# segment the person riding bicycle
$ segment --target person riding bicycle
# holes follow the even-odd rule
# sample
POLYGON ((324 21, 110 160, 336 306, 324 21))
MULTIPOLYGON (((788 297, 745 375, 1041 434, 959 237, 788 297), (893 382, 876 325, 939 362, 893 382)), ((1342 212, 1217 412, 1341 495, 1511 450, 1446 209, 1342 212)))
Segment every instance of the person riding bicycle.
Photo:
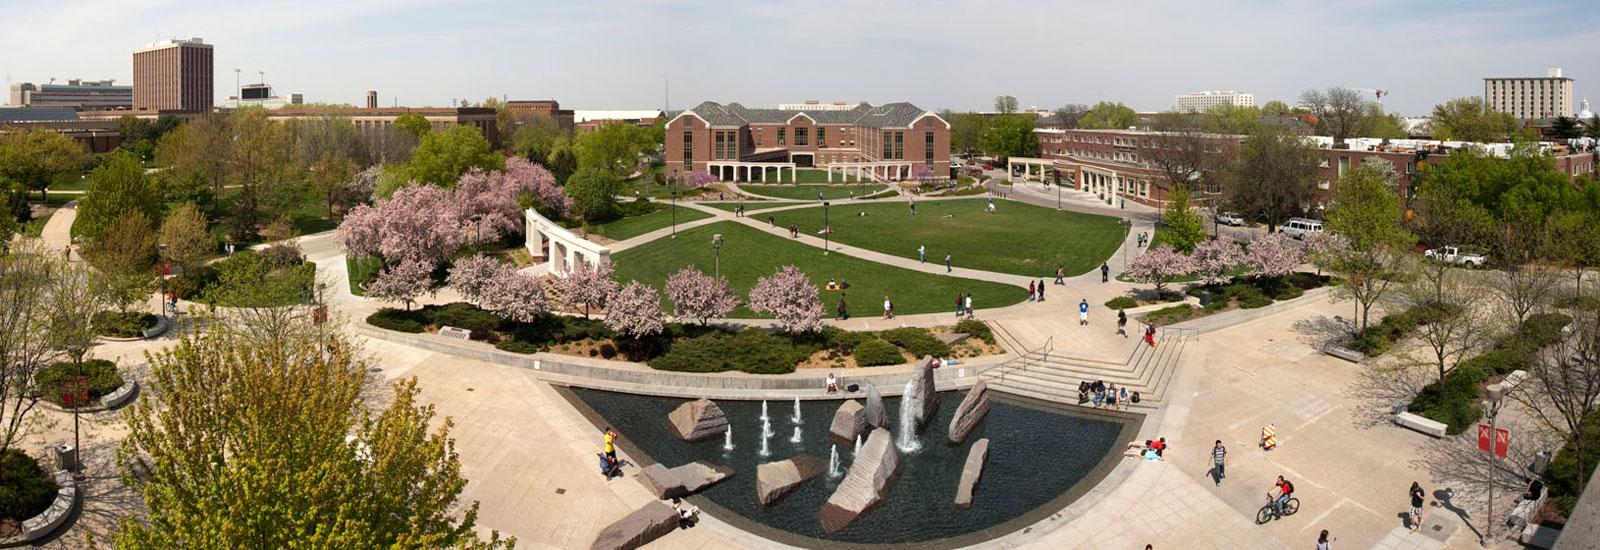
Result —
MULTIPOLYGON (((1276 514, 1281 517, 1283 513, 1283 508, 1293 494, 1294 486, 1281 475, 1277 477, 1272 489, 1279 490, 1279 495, 1273 502, 1276 514)), ((1270 498, 1274 495, 1271 489, 1266 494, 1270 498)))

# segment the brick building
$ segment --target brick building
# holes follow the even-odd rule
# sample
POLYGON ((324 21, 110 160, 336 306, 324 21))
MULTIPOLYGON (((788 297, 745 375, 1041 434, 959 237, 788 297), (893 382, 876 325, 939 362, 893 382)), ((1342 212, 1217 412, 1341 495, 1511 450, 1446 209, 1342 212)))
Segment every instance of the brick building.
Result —
POLYGON ((170 110, 203 111, 211 109, 214 103, 213 47, 198 38, 183 40, 167 40, 151 44, 133 52, 132 108, 138 110, 170 110))
POLYGON ((467 107, 445 108, 413 108, 409 107, 373 108, 349 108, 332 111, 321 109, 300 109, 292 106, 268 112, 269 120, 282 120, 300 118, 320 118, 331 116, 348 118, 359 132, 380 135, 387 131, 401 115, 420 114, 435 130, 461 125, 477 128, 494 146, 498 146, 499 134, 497 130, 496 111, 491 108, 467 107))
POLYGON ((749 109, 737 103, 721 104, 707 101, 678 114, 666 124, 664 153, 668 176, 680 176, 687 172, 708 172, 724 180, 751 181, 785 181, 785 169, 791 179, 796 169, 821 168, 828 172, 830 181, 834 173, 889 181, 911 179, 922 165, 940 172, 950 159, 949 123, 934 113, 904 102, 883 105, 806 102, 769 109, 749 109))
POLYGON ((527 112, 548 117, 555 121, 560 129, 571 132, 574 128, 574 111, 567 109, 561 109, 558 100, 513 100, 506 103, 507 107, 513 110, 527 112))
POLYGON ((640 126, 651 126, 664 119, 665 114, 659 110, 573 110, 574 125, 578 131, 590 131, 604 124, 617 123, 630 124, 640 126))

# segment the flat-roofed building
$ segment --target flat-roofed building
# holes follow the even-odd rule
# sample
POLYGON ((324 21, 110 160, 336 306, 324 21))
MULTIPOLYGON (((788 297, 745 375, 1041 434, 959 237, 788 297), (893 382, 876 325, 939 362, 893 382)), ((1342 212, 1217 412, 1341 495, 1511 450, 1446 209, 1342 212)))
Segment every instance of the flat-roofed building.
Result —
POLYGON ((214 104, 213 46, 198 38, 159 41, 133 52, 133 66, 132 107, 138 110, 170 110, 203 111, 211 109, 214 104))
POLYGON ((560 129, 571 132, 574 128, 574 110, 561 109, 558 100, 549 100, 513 100, 506 103, 507 107, 514 110, 528 112, 548 117, 555 121, 560 129))
POLYGON ((1224 104, 1242 107, 1251 107, 1255 106, 1254 94, 1228 90, 1220 91, 1200 91, 1176 95, 1175 110, 1182 112, 1207 112, 1213 107, 1224 104))
POLYGON ((613 123, 622 123, 643 126, 651 126, 664 118, 664 113, 659 110, 572 110, 575 128, 580 131, 592 130, 604 124, 613 123))
POLYGON ((1572 116, 1573 79, 1564 76, 1561 68, 1549 68, 1545 77, 1496 77, 1484 78, 1484 97, 1486 105, 1493 110, 1510 114, 1519 119, 1536 119, 1572 116))
POLYGON ((15 106, 46 107, 65 107, 82 110, 130 109, 132 105, 132 86, 124 85, 116 85, 113 79, 93 81, 77 79, 70 79, 65 84, 49 83, 42 84, 22 83, 10 85, 10 105, 15 106))

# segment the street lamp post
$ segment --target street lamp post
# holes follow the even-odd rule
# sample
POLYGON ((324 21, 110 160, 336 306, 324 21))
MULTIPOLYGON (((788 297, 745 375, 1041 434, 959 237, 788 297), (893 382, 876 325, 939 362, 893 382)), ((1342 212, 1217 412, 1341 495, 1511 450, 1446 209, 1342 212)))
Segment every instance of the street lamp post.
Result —
MULTIPOLYGON (((825 239, 824 255, 827 255, 831 246, 831 228, 829 224, 828 211, 830 203, 824 200, 823 202, 824 210, 824 225, 823 232, 825 239)), ((819 192, 818 196, 819 200, 823 200, 823 195, 819 192)))
POLYGON ((670 238, 676 238, 676 200, 678 193, 678 183, 681 176, 672 178, 673 186, 671 194, 671 207, 672 229, 670 238))
POLYGON ((712 241, 712 246, 715 252, 714 267, 714 277, 720 277, 720 249, 724 240, 723 234, 714 234, 712 241))
POLYGON ((1504 386, 1498 383, 1489 385, 1486 389, 1488 399, 1483 404, 1490 422, 1488 453, 1488 461, 1492 463, 1489 470, 1488 489, 1488 511, 1486 517, 1486 525, 1482 537, 1481 544, 1488 547, 1494 539, 1495 522, 1494 509, 1494 486, 1496 482, 1496 468, 1494 464, 1498 443, 1498 436, 1496 420, 1504 395, 1504 386))

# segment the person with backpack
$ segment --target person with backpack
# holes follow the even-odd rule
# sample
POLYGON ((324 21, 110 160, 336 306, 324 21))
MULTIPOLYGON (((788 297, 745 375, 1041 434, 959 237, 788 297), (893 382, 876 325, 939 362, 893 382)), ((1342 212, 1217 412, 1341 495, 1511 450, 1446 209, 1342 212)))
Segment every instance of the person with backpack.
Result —
POLYGON ((1119 309, 1118 311, 1117 330, 1117 334, 1124 336, 1125 339, 1128 336, 1126 332, 1127 317, 1125 310, 1119 309))
POLYGON ((1280 475, 1270 490, 1266 493, 1269 498, 1273 497, 1273 489, 1280 492, 1273 502, 1276 515, 1281 518, 1283 512, 1283 508, 1291 497, 1294 490, 1293 484, 1280 475))
POLYGON ((1227 450, 1220 439, 1216 440, 1212 451, 1214 467, 1212 472, 1216 487, 1220 487, 1220 482, 1225 476, 1225 467, 1227 450))

